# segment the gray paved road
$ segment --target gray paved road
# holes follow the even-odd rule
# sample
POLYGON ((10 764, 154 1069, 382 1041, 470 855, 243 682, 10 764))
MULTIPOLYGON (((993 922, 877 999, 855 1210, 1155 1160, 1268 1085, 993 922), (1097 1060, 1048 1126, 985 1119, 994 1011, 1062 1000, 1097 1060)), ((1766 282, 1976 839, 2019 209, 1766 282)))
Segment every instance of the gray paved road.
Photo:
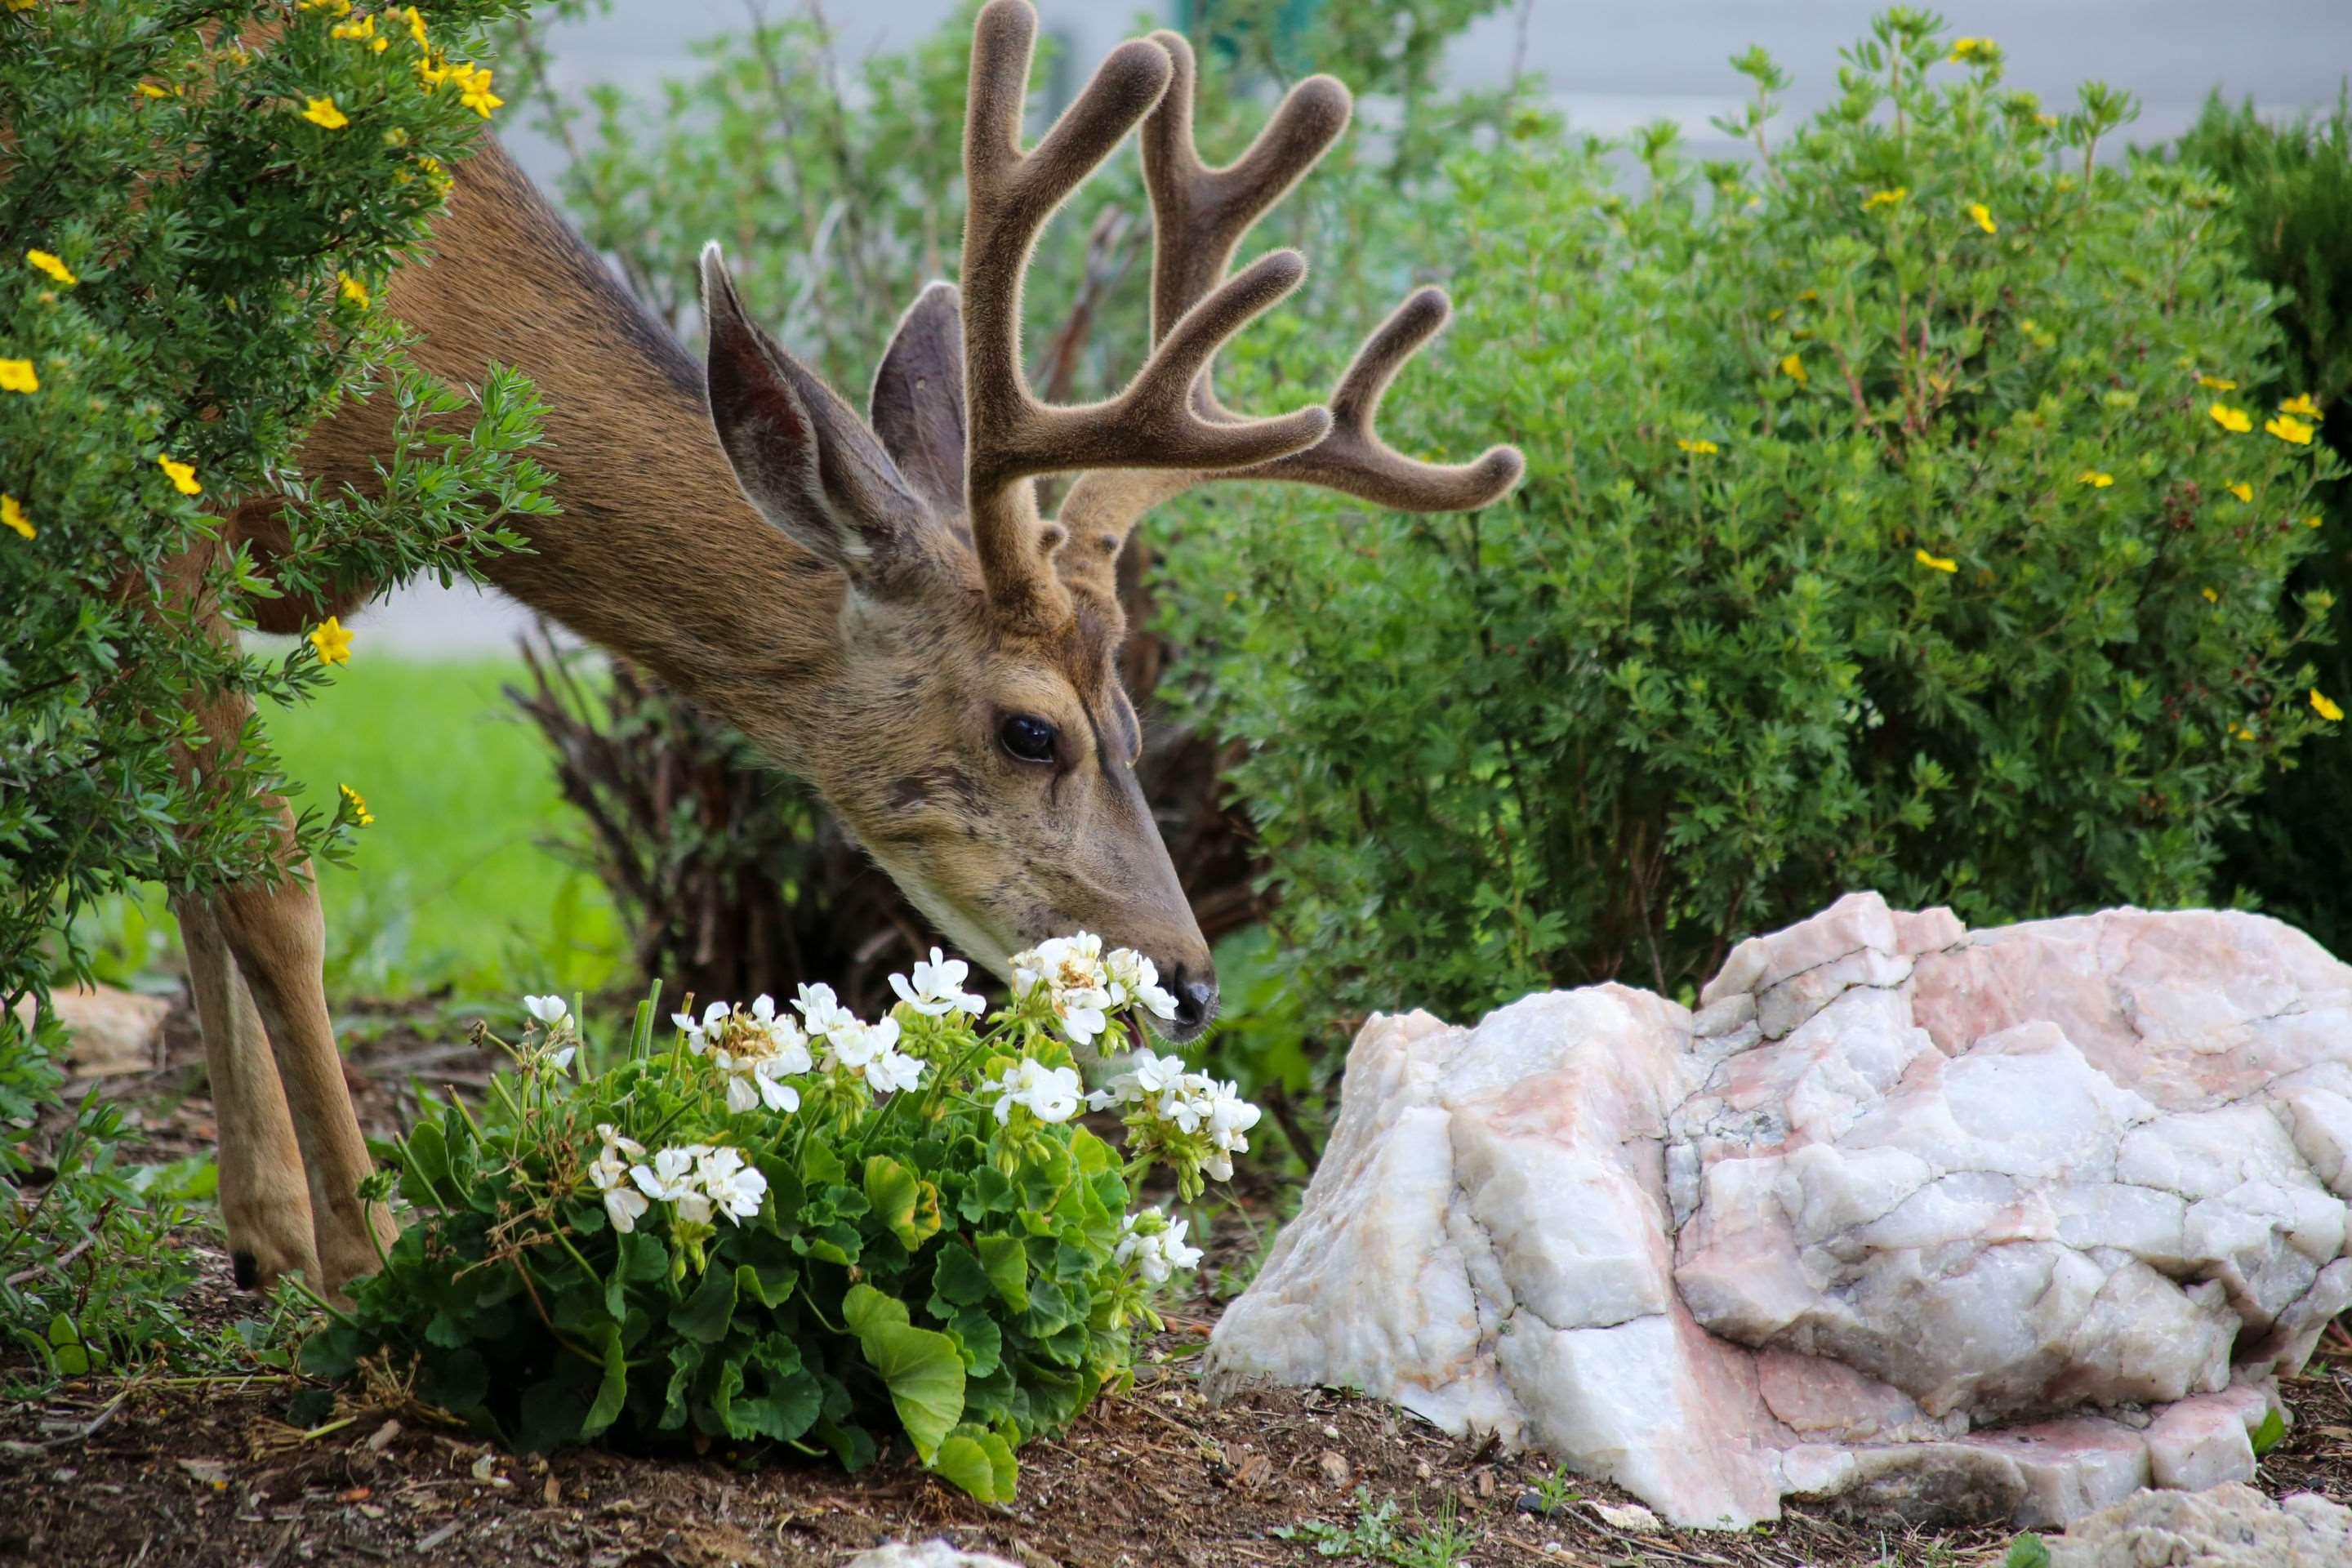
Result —
MULTIPOLYGON (((1662 118, 1675 119, 1706 156, 1728 151, 1706 121, 1740 102, 1742 83, 1724 62, 1749 42, 1764 42, 1796 76, 1790 106, 1800 112, 1835 94, 1836 49, 1862 35, 1881 0, 1538 0, 1485 21, 1459 42, 1448 68, 1463 85, 1496 85, 1518 68, 1539 75, 1573 123, 1609 135, 1662 118)), ((2332 102, 2352 68, 2352 0, 1980 0, 1945 9, 1958 31, 1996 37, 2009 54, 2011 80, 2054 102, 2070 101, 2077 81, 2095 76, 2140 96, 2144 109, 2135 139, 2158 140, 2179 133, 2213 87, 2281 114, 2332 102)), ((617 0, 608 16, 560 28, 550 38, 567 90, 606 80, 641 90, 692 69, 691 42, 743 25, 751 3, 787 16, 797 0, 617 0)), ((365 616, 374 636, 406 651, 461 653, 507 646, 520 619, 510 606, 428 588, 410 591, 365 616)), ((848 54, 904 44, 933 26, 952 8, 947 0, 826 0, 848 54)), ((1067 0, 1041 0, 1046 27, 1064 33, 1079 60, 1094 58, 1155 8, 1067 0)), ((549 168, 552 150, 521 134, 512 140, 527 165, 549 168)))

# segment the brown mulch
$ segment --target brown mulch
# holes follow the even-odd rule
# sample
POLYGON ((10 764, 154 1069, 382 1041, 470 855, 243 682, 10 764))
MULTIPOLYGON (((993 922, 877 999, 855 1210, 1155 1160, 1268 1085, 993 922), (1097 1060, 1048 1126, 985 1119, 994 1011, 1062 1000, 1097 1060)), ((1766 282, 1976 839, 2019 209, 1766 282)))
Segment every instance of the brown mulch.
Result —
MULTIPOLYGON (((1262 1390, 1212 1407, 1198 1394, 1191 1370, 1218 1307, 1204 1298, 1187 1304, 1143 1351, 1135 1390, 1099 1401, 1069 1432, 1024 1447, 1018 1502, 1005 1510, 979 1505, 900 1458, 853 1477, 780 1449, 625 1454, 590 1449, 519 1459, 413 1409, 341 1405, 325 1426, 305 1432, 285 1424, 299 1380, 85 1379, 36 1403, 0 1406, 0 1562, 112 1568, 418 1563, 457 1568, 560 1563, 616 1568, 827 1567, 883 1541, 942 1538, 1034 1568, 1159 1564, 1200 1568, 1328 1562, 1310 1538, 1276 1536, 1311 1521, 1352 1527, 1363 1504, 1395 1507, 1390 1527, 1400 1544, 1452 1526, 1462 1553, 1397 1558, 1413 1568, 1537 1563, 1618 1568, 1975 1568, 2000 1563, 2010 1532, 1881 1528, 1801 1509, 1752 1532, 1632 1532, 1604 1523, 1593 1506, 1632 1500, 1608 1484, 1574 1480, 1560 1512, 1530 1512, 1548 1467, 1446 1436, 1408 1414, 1371 1400, 1326 1390, 1262 1390)), ((2352 1499, 2352 1341, 2339 1327, 2289 1393, 2297 1425, 2263 1465, 2263 1489, 2352 1499)), ((371 1132, 396 1128, 414 1110, 405 1075, 467 1088, 490 1064, 445 1045, 463 1034, 443 1019, 388 1017, 352 1038, 353 1086, 371 1132)), ((176 1157, 209 1142, 211 1109, 189 1075, 194 1034, 175 1020, 166 1064, 141 1079, 110 1080, 109 1093, 139 1108, 144 1159, 176 1157)), ((206 1271, 190 1305, 204 1321, 259 1316, 256 1299, 237 1293, 217 1248, 200 1243, 206 1271)), ((1218 1227, 1224 1247, 1247 1243, 1239 1225, 1218 1227)), ((1280 1213, 1275 1195, 1251 1205, 1280 1213)))

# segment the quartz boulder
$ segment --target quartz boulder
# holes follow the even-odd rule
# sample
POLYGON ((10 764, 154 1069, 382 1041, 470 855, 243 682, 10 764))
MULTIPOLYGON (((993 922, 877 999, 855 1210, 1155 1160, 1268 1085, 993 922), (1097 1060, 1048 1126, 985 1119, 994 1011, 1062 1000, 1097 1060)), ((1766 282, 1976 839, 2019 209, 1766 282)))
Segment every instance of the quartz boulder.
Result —
POLYGON ((1261 1381, 1351 1386, 1399 1402, 1450 1431, 1491 1433, 1624 1486, 1678 1525, 1738 1527, 1774 1517, 1790 1494, 1912 1521, 2064 1524, 2152 1486, 2200 1489, 2252 1476, 2252 1435, 2279 1413, 2274 1375, 2298 1365, 2352 1294, 2352 970, 2285 925, 2245 913, 2116 911, 1969 932, 1946 910, 1906 914, 1862 893, 1793 928, 1741 943, 1690 1010, 1616 984, 1524 998, 1465 1029, 1419 1013, 1370 1020, 1350 1050, 1339 1121, 1298 1215, 1214 1332, 1207 1369, 1213 1389, 1261 1381))

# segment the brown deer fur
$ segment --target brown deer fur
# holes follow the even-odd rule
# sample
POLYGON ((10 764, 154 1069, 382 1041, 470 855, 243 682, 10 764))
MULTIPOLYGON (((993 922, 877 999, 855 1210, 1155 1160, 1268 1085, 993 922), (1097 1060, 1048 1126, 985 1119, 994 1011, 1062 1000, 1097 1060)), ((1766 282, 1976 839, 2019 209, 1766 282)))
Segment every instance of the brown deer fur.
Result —
MULTIPOLYGON (((1113 662, 1124 628, 1110 562, 1145 507, 1202 479, 1233 475, 1307 479, 1412 510, 1484 506, 1517 482, 1518 454, 1504 447, 1459 470, 1409 462, 1370 434, 1380 390, 1444 316, 1442 295, 1417 295, 1360 353, 1336 404, 1261 421, 1238 418, 1208 391, 1216 346, 1301 279, 1304 261, 1278 251, 1224 279, 1242 234, 1329 146, 1348 119, 1346 89, 1324 77, 1295 89, 1255 146, 1228 170, 1204 171, 1191 150, 1192 56, 1172 34, 1123 44, 1033 151, 1018 145, 1035 20, 1024 0, 992 0, 976 24, 965 159, 970 202, 961 293, 936 283, 908 310, 876 378, 869 425, 750 321, 713 247, 704 257, 709 356, 700 367, 632 300, 494 143, 462 165, 432 260, 395 278, 387 307, 425 335, 417 357, 445 381, 477 384, 495 359, 532 375, 548 410, 543 450, 562 513, 530 523, 531 552, 497 558, 488 574, 508 594, 648 668, 814 784, 908 897, 969 954, 993 968, 1043 936, 1085 928, 1152 957, 1180 997, 1179 1037, 1203 1027, 1216 1001, 1211 961, 1131 770, 1142 736, 1113 662), (1117 398, 1082 408, 1041 404, 1021 374, 1020 281, 1037 233, 1060 202, 1145 117, 1157 244, 1152 358, 1117 398), (1066 512, 1082 537, 1037 517, 1034 477, 1080 471, 1066 512), (1017 756, 1010 721, 1043 722, 1047 756, 1017 756)), ((241 1278, 254 1283, 299 1267, 332 1290, 371 1269, 391 1223, 354 1195, 369 1163, 343 1084, 319 971, 324 931, 314 889, 299 879, 178 900, 219 1114, 223 1211, 241 1278)), ((390 409, 359 403, 313 433, 304 467, 325 484, 365 486, 390 441, 390 409)), ((265 554, 284 538, 268 501, 240 510, 233 531, 265 554)), ((200 714, 213 746, 232 744, 247 711, 226 697, 200 714)), ((269 629, 296 630, 341 605, 264 604, 269 629)))

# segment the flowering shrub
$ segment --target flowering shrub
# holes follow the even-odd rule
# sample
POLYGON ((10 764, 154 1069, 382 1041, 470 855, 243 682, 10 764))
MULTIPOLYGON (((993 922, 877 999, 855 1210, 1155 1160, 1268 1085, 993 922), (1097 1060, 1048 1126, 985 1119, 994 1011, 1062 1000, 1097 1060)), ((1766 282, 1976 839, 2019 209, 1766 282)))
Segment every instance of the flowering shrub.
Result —
POLYGON ((901 1432, 924 1464, 983 1500, 1009 1498, 1024 1436, 1065 1426, 1098 1391, 1127 1377, 1133 1324, 1156 1323, 1148 1291, 1199 1260, 1182 1221, 1131 1204, 1132 1183, 1165 1166, 1186 1198, 1230 1171, 1258 1113, 1223 1085, 1143 1048, 1131 1053, 1105 1089, 1088 1096, 1071 1052, 1144 1015, 1175 1010, 1149 961, 1082 933, 1019 955, 1012 1002, 992 1016, 965 985, 967 966, 938 952, 890 983, 899 1000, 884 1018, 860 1020, 824 985, 804 985, 788 1008, 768 997, 674 1015, 671 1044, 657 1047, 647 1002, 623 1061, 588 1079, 570 1076, 582 1033, 560 997, 527 998, 528 1023, 483 1116, 451 1105, 396 1145, 387 1175, 414 1211, 380 1273, 354 1287, 352 1310, 305 1347, 310 1370, 337 1375, 374 1356, 414 1370, 418 1394, 514 1446, 534 1449, 611 1435, 642 1440, 690 1433, 824 1449, 856 1468, 901 1432), (1123 1115, 1126 1159, 1076 1120, 1087 1105, 1123 1115))
POLYGON ((418 248, 449 187, 448 163, 465 153, 497 102, 473 54, 486 22, 520 9, 519 0, 444 0, 421 9, 331 3, 9 0, 0 16, 0 1051, 14 1048, 14 1001, 47 983, 75 910, 105 892, 150 879, 176 888, 278 873, 289 859, 332 849, 365 816, 355 796, 304 810, 289 837, 257 795, 286 786, 261 730, 203 775, 174 766, 182 717, 196 699, 224 689, 281 703, 314 693, 351 651, 349 635, 331 621, 283 657, 246 651, 197 621, 197 605, 242 627, 254 602, 429 571, 456 574, 522 541, 514 520, 545 510, 544 477, 528 458, 538 409, 527 382, 501 373, 469 396, 431 384, 404 362, 401 331, 374 300, 390 270, 418 248), (372 393, 397 413, 379 494, 318 494, 293 465, 307 429, 341 397, 372 393), (174 566, 245 500, 283 495, 289 546, 266 565, 243 551, 218 552, 199 578, 174 566))
MULTIPOLYGON (((1759 50, 1738 60, 1757 101, 1727 124, 1760 148, 1755 163, 1691 166, 1664 126, 1635 139, 1643 184, 1621 190, 1606 156, 1530 110, 1499 143, 1457 155, 1444 182, 1365 217, 1445 235, 1458 323, 1391 396, 1384 417, 1409 449, 1459 452, 1506 437, 1526 448, 1529 477, 1508 502, 1471 517, 1401 519, 1290 489, 1185 518, 1166 586, 1198 705, 1246 754, 1230 773, 1270 856, 1282 963, 1307 994, 1469 1015, 1529 988, 1616 976, 1687 995, 1741 934, 1796 919, 1853 887, 1989 922, 2123 901, 2168 906, 2208 896, 2221 831, 2265 773, 2305 745, 2339 747, 2344 691, 2317 682, 2303 645, 2324 626, 2326 595, 2282 604, 2289 571, 2321 542, 2314 489, 2341 467, 2313 433, 2337 416, 2298 386, 2256 401, 2276 346, 2273 293, 2247 276, 2209 176, 2153 160, 2095 161, 2129 114, 2128 100, 2093 84, 2063 113, 2006 86, 1996 44, 1955 45, 1913 10, 1888 12, 1841 68, 1842 96, 1800 127, 1774 122, 1783 72, 1759 50)), ((1234 405, 1275 406, 1330 383, 1315 344, 1275 331, 1234 345, 1234 405)))

